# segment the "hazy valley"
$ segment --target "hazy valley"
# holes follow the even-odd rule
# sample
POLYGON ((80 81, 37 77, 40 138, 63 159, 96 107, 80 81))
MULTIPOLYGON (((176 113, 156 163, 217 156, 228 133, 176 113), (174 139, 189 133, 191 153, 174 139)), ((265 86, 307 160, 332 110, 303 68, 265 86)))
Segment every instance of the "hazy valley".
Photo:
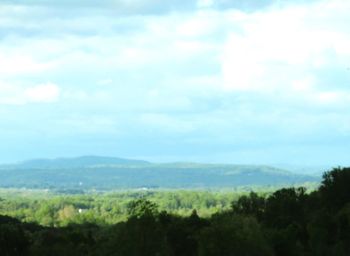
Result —
POLYGON ((39 159, 26 161, 16 164, 0 166, 0 187, 15 188, 43 189, 92 190, 108 190, 137 189, 141 188, 148 189, 215 189, 247 187, 272 187, 293 186, 305 184, 316 183, 320 181, 320 176, 298 174, 283 169, 262 165, 205 164, 201 163, 151 163, 147 161, 108 157, 84 156, 75 158, 39 159))

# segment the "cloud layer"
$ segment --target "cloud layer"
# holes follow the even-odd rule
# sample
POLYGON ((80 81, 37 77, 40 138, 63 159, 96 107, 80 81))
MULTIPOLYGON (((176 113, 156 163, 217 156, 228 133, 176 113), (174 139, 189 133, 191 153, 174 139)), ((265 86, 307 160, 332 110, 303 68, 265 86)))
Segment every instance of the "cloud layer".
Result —
POLYGON ((227 1, 223 0, 177 1, 99 1, 43 1, 3 1, 0 5, 0 138, 4 143, 0 147, 2 161, 33 157, 90 154, 116 155, 159 160, 182 160, 220 162, 272 163, 278 162, 341 164, 347 163, 346 148, 350 141, 350 84, 350 38, 349 19, 350 3, 343 1, 296 1, 290 4, 273 1, 227 1))

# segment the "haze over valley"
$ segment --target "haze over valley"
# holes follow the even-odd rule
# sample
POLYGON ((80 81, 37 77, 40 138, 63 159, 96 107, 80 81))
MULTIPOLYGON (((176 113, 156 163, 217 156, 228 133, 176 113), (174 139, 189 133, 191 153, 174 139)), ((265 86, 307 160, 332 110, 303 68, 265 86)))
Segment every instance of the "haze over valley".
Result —
POLYGON ((54 190, 63 189, 81 191, 95 189, 99 190, 146 189, 229 189, 247 187, 272 187, 293 186, 311 183, 316 183, 320 181, 320 176, 298 174, 282 169, 269 166, 259 165, 208 164, 202 163, 153 163, 141 160, 136 160, 108 157, 85 156, 76 158, 39 159, 24 161, 16 164, 0 165, 0 187, 39 189, 50 189, 54 190))

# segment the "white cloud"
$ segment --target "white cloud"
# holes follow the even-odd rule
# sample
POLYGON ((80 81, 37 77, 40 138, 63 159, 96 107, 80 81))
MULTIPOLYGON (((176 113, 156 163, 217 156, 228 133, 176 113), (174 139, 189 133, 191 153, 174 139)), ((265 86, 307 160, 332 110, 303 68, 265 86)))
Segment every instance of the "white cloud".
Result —
POLYGON ((175 31, 178 36, 189 37, 193 38, 203 36, 207 36, 216 31, 216 29, 220 28, 222 21, 219 16, 219 13, 211 11, 201 11, 190 17, 186 17, 182 20, 178 21, 175 25, 175 31))
POLYGON ((37 103, 47 103, 54 102, 58 100, 60 95, 60 88, 56 85, 52 83, 48 82, 50 83, 42 84, 26 89, 24 92, 24 97, 27 102, 32 103, 30 102, 37 103))
POLYGON ((52 103, 58 101, 61 92, 60 88, 56 85, 49 82, 47 83, 25 88, 21 86, 15 85, 11 85, 3 83, 0 84, 0 104, 9 105, 22 105, 32 103, 52 103))
POLYGON ((109 78, 107 78, 105 79, 100 80, 96 83, 99 85, 103 85, 101 86, 105 85, 109 85, 113 83, 113 80, 109 78))
MULTIPOLYGON (((222 85, 225 90, 236 91, 243 91, 275 94, 276 92, 288 94, 295 92, 308 94, 310 90, 305 90, 309 84, 301 81, 307 77, 314 77, 312 88, 314 94, 327 95, 333 92, 323 92, 316 72, 321 72, 323 67, 339 65, 350 59, 349 43, 350 37, 350 28, 339 29, 339 24, 331 25, 334 19, 346 23, 350 22, 349 16, 345 14, 344 9, 350 10, 350 2, 333 1, 338 4, 326 5, 322 2, 297 6, 288 6, 281 9, 272 9, 268 11, 249 14, 233 15, 232 20, 236 19, 242 29, 241 33, 231 32, 222 54, 222 73, 224 81, 222 85)), ((324 99, 329 97, 320 97, 324 99)))
MULTIPOLYGON (((35 60, 29 55, 8 54, 1 54, 1 52, 0 53, 0 75, 4 77, 4 76, 23 75, 28 74, 39 73, 45 71, 46 71, 52 67, 54 65, 51 63, 42 63, 35 60)), ((1 50, 1 46, 0 49, 1 50)))
POLYGON ((309 92, 314 90, 315 82, 316 84, 316 79, 312 76, 307 76, 309 77, 304 77, 304 78, 292 81, 291 82, 291 89, 297 93, 309 93, 309 92))

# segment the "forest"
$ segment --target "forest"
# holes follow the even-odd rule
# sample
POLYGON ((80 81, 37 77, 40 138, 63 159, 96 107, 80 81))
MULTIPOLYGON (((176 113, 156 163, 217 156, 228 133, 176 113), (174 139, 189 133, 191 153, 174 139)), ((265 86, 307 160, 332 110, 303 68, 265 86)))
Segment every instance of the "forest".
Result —
POLYGON ((316 190, 308 191, 303 187, 282 188, 270 193, 253 192, 238 194, 202 192, 182 192, 176 198, 174 193, 168 192, 164 194, 127 193, 117 196, 115 201, 106 198, 98 200, 92 196, 47 197, 40 192, 36 197, 7 197, 1 200, 0 233, 0 255, 139 255, 151 256, 160 255, 209 256, 236 255, 292 255, 328 255, 341 256, 350 255, 350 168, 339 167, 324 173, 320 186, 316 190), (123 217, 119 220, 108 216, 108 211, 117 212, 116 206, 123 217), (79 212, 89 211, 89 207, 100 212, 91 211, 79 220, 79 212), (164 202, 174 196, 172 209, 164 202), (186 196, 192 204, 186 205, 186 196), (58 211, 53 207, 61 207, 58 211), (117 204, 121 200, 124 204, 117 204))

